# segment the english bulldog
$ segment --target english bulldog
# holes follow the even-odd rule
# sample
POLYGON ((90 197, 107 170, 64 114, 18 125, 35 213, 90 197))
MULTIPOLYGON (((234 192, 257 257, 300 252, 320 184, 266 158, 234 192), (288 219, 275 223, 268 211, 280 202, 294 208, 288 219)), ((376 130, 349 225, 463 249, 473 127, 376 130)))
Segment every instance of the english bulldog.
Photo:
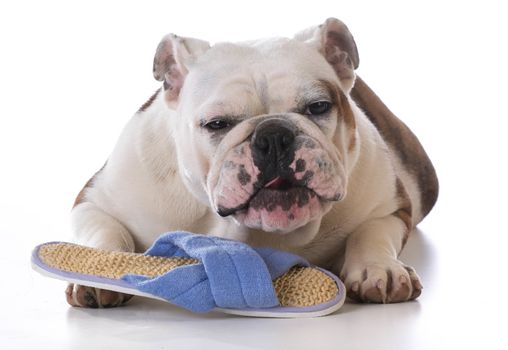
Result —
MULTIPOLYGON (((359 62, 356 43, 346 25, 331 17, 321 25, 304 30, 291 39, 283 38, 211 45, 206 41, 169 34, 163 38, 156 50, 153 67, 154 78, 163 84, 128 122, 106 164, 88 182, 78 195, 71 214, 75 242, 103 249, 133 252, 145 251, 162 232, 181 230, 243 241, 253 246, 269 246, 301 255, 314 264, 333 271, 345 282, 349 298, 362 302, 391 303, 412 300, 420 296, 422 285, 414 269, 398 259, 410 232, 429 212, 437 199, 438 183, 433 166, 417 138, 383 103, 355 72, 359 62)), ((129 295, 70 284, 66 291, 67 301, 75 307, 109 307, 121 305, 129 299, 129 295)))

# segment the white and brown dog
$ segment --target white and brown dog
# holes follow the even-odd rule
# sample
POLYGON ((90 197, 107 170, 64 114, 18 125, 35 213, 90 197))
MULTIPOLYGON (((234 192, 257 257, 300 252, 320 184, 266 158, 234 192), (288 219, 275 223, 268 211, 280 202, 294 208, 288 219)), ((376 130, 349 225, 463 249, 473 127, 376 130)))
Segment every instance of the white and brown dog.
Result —
MULTIPOLYGON (((328 19, 324 24, 303 31, 293 38, 210 45, 206 41, 169 35, 163 38, 156 51, 153 74, 164 85, 140 109, 126 126, 105 166, 90 180, 79 194, 71 214, 76 242, 103 249, 143 252, 162 232, 182 230, 240 240, 255 246, 266 245, 296 253, 340 276, 346 284, 349 297, 364 302, 400 302, 414 299, 420 295, 422 286, 416 272, 397 258, 409 233, 432 208, 437 198, 438 184, 432 164, 415 136, 381 101, 355 73, 359 60, 355 42, 347 27, 337 19, 328 19)), ((69 304, 86 307, 103 307, 120 305, 130 297, 114 292, 70 285, 66 292, 69 304)))

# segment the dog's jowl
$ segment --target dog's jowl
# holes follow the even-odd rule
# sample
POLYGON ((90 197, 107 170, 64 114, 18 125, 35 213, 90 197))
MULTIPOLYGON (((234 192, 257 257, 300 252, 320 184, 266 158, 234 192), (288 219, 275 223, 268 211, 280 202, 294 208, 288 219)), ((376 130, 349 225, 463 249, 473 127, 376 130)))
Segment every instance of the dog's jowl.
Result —
MULTIPOLYGON (((83 188, 72 211, 75 242, 105 249, 144 252, 161 233, 173 230, 184 230, 244 241, 255 246, 270 246, 302 255, 313 263, 331 270, 344 280, 350 298, 365 302, 400 302, 414 299, 421 294, 422 285, 416 272, 397 258, 410 232, 432 208, 437 198, 438 184, 432 164, 415 136, 382 102, 355 73, 359 60, 356 44, 347 26, 332 17, 321 25, 304 30, 291 39, 278 38, 240 43, 223 43, 212 46, 207 41, 170 35, 163 38, 155 53, 153 73, 162 86, 140 109, 127 124, 106 164, 83 188)), ((66 299, 73 305, 85 307, 121 306, 130 296, 79 286, 69 286, 66 299)))

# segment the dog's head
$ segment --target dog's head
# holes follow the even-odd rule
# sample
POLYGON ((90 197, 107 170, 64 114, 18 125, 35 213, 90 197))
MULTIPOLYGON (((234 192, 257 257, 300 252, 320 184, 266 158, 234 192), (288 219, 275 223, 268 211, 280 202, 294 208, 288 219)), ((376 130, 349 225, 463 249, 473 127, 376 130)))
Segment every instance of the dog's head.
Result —
POLYGON ((347 27, 337 19, 328 19, 325 23, 297 34, 294 39, 275 39, 234 44, 224 43, 211 46, 205 41, 168 35, 159 44, 154 61, 154 77, 164 83, 165 98, 169 107, 177 110, 171 125, 176 145, 180 172, 188 189, 222 216, 231 216, 244 226, 269 232, 286 233, 320 220, 330 209, 333 202, 342 200, 346 194, 348 168, 356 151, 356 130, 355 119, 349 103, 349 92, 353 86, 358 59, 356 45, 347 27))

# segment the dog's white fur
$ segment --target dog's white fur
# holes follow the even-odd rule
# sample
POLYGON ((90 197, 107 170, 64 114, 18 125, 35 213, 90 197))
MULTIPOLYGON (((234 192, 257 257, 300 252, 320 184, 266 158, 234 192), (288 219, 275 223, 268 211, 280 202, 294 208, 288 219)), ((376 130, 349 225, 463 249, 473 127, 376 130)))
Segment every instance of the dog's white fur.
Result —
MULTIPOLYGON (((394 214, 400 207, 401 198, 396 179, 400 181, 410 201, 411 228, 424 217, 421 204, 422 191, 414 174, 349 95, 354 83, 354 73, 335 70, 323 57, 323 29, 342 26, 341 22, 331 19, 324 26, 311 28, 300 33, 293 39, 274 39, 237 44, 219 44, 210 49, 207 42, 169 36, 164 39, 158 50, 166 50, 165 45, 172 45, 176 69, 160 76, 173 84, 168 91, 161 90, 147 107, 133 116, 126 126, 106 164, 84 189, 72 212, 73 231, 76 242, 95 247, 124 251, 145 251, 161 233, 174 230, 183 230, 241 240, 257 246, 268 245, 301 254, 315 264, 327 267, 344 279, 351 297, 365 301, 387 302, 408 300, 418 296, 421 286, 416 272, 397 259, 408 233, 407 222, 394 214), (209 177, 220 172, 220 162, 215 163, 210 159, 227 151, 229 147, 207 143, 198 130, 199 117, 205 115, 268 115, 287 112, 287 108, 294 103, 294 88, 309 79, 327 79, 336 82, 346 97, 354 116, 355 129, 349 135, 347 128, 337 121, 332 121, 318 129, 296 115, 294 121, 309 133, 321 130, 319 137, 338 149, 345 171, 345 197, 324 210, 319 218, 289 232, 273 233, 247 227, 236 219, 217 215, 209 177), (269 81, 271 96, 258 96, 269 107, 265 110, 254 103, 246 108, 242 101, 252 99, 252 86, 269 81), (232 72, 228 69, 236 62, 247 62, 255 84, 240 90, 246 71, 232 72), (273 65, 274 59, 283 62, 277 69, 273 65), (350 138, 354 138, 354 147, 349 148, 350 138)), ((237 128, 235 138, 246 138, 252 130, 241 131, 237 128)))

